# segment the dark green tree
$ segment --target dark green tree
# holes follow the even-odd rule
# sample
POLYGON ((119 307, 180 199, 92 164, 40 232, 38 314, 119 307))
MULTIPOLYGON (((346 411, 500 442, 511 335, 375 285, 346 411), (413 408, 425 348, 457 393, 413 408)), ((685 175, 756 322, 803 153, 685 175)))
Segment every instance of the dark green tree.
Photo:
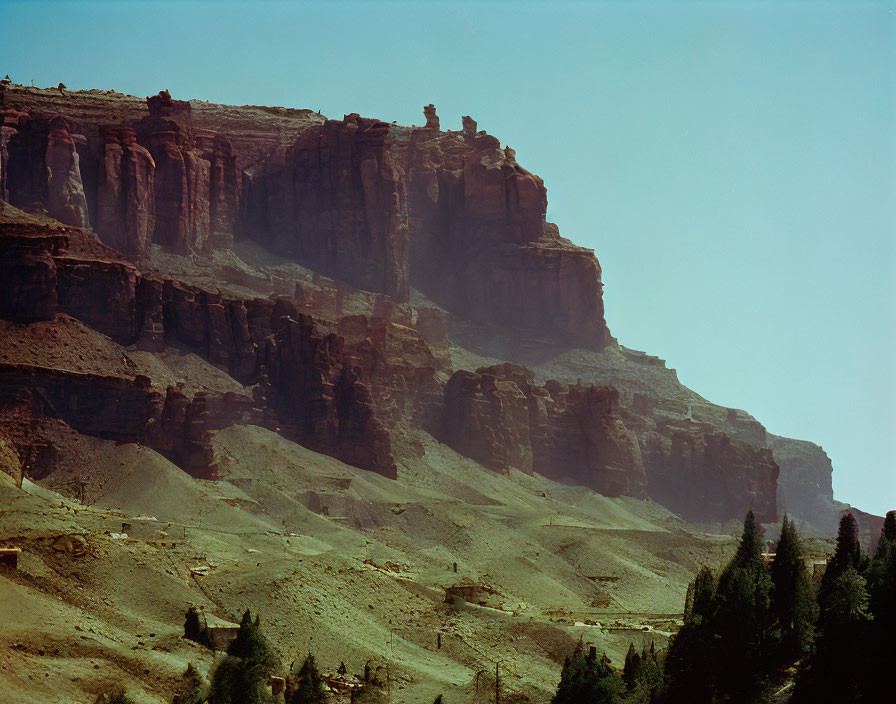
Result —
POLYGON ((793 704, 806 704, 817 702, 835 702, 839 704, 856 704, 879 701, 868 678, 870 669, 867 649, 871 616, 865 580, 851 564, 836 579, 829 583, 826 612, 815 653, 801 670, 794 690, 793 704))
POLYGON ((716 579, 709 567, 704 566, 698 571, 693 588, 693 595, 690 621, 697 623, 703 623, 708 621, 713 617, 717 584, 716 579))
POLYGON ((822 621, 828 609, 828 602, 834 582, 850 567, 861 572, 862 556, 858 530, 858 525, 852 513, 847 512, 840 520, 835 550, 827 565, 819 587, 818 600, 822 621))
POLYGON ((212 672, 208 700, 209 704, 260 704, 269 698, 266 689, 269 676, 278 666, 276 658, 261 630, 260 622, 257 618, 254 623, 248 608, 242 618, 238 633, 228 648, 226 656, 217 665, 212 672))
POLYGON ((633 641, 629 647, 625 659, 622 677, 623 681, 628 689, 634 688, 636 677, 636 673, 640 665, 640 655, 636 652, 633 641))
POLYGON ((316 666, 314 656, 309 653, 292 685, 292 690, 288 700, 288 704, 323 704, 326 699, 323 687, 323 680, 316 666))
POLYGON ((713 699, 715 668, 713 623, 716 581, 710 569, 704 566, 700 570, 688 591, 693 595, 691 608, 677 634, 671 640, 665 662, 664 671, 663 701, 669 702, 688 701, 698 704, 709 704, 713 699))
POLYGON ((875 553, 867 572, 867 578, 870 597, 871 610, 880 628, 892 634, 896 625, 896 510, 887 513, 875 553))
POLYGON ((812 585, 807 566, 804 551, 794 522, 785 515, 782 525, 781 534, 777 544, 775 557, 770 570, 772 583, 771 610, 780 634, 781 653, 784 658, 794 658, 810 649, 814 636, 815 609, 812 585))
POLYGON ((227 654, 247 661, 271 664, 273 653, 266 639, 262 633, 259 618, 253 622, 249 609, 243 615, 237 635, 228 647, 227 654))
POLYGON ((764 686, 769 665, 766 661, 768 632, 771 620, 770 603, 771 581, 761 557, 761 535, 751 510, 745 518, 742 536, 736 553, 720 575, 716 591, 715 612, 712 620, 715 648, 716 697, 725 702, 755 702, 764 686))
POLYGON ((109 704, 135 704, 133 699, 127 695, 124 690, 119 690, 111 695, 109 700, 109 704))
POLYGON ((892 686, 892 676, 893 642, 896 631, 896 510, 887 513, 874 556, 866 573, 869 596, 869 605, 873 620, 870 628, 871 640, 867 649, 870 659, 867 678, 869 690, 883 692, 892 686))
POLYGON ((552 704, 611 704, 617 696, 621 694, 625 687, 620 677, 607 663, 604 658, 593 655, 585 655, 580 644, 572 655, 566 658, 556 693, 552 700, 552 704))

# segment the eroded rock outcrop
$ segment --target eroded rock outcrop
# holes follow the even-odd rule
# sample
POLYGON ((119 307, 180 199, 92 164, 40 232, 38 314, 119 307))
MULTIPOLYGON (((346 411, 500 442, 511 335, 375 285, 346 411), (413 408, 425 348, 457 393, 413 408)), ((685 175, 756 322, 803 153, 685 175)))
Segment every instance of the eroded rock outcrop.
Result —
POLYGON ((288 255, 330 276, 344 280, 357 287, 385 293, 400 300, 408 298, 408 228, 404 178, 390 150, 390 129, 386 123, 352 114, 341 121, 329 120, 324 125, 310 129, 287 151, 284 163, 247 180, 246 230, 279 253, 288 255))
POLYGON ((40 227, 12 225, 0 223, 0 265, 4 282, 0 286, 0 318, 22 323, 52 319, 58 311, 57 278, 57 267, 54 257, 68 247, 68 236, 63 232, 40 227))
POLYGON ((5 135, 6 186, 11 202, 28 209, 45 209, 51 217, 65 224, 81 227, 89 226, 87 204, 81 175, 80 162, 74 138, 70 133, 68 122, 61 117, 43 114, 30 115, 16 113, 16 128, 5 135))
POLYGON ((668 436, 652 434, 642 444, 642 452, 652 498, 689 520, 700 522, 723 522, 752 510, 760 522, 775 522, 777 518, 776 491, 779 468, 769 450, 734 439, 722 432, 697 427, 692 430, 673 429, 668 436))
POLYGON ((154 182, 155 162, 147 149, 137 144, 135 131, 128 128, 107 129, 97 177, 97 196, 96 227, 106 243, 126 254, 144 256, 148 253, 155 226, 155 203, 154 182))
POLYGON ((618 392, 611 387, 571 386, 550 382, 544 387, 535 386, 530 370, 517 365, 504 364, 479 369, 475 372, 460 371, 455 373, 446 385, 442 432, 445 441, 458 451, 497 471, 507 471, 511 466, 528 473, 536 472, 550 478, 586 485, 606 495, 644 495, 646 480, 637 441, 624 425, 618 407, 618 392))
POLYGON ((466 121, 463 134, 434 132, 429 129, 415 130, 402 150, 408 180, 409 224, 411 232, 410 270, 412 283, 449 310, 476 321, 530 331, 548 332, 567 343, 601 349, 611 340, 604 319, 600 266, 592 251, 576 246, 559 236, 556 226, 546 222, 547 195, 542 180, 517 164, 514 152, 487 134, 477 131, 474 121, 466 121))
POLYGON ((391 452, 388 432, 376 416, 370 389, 346 363, 343 339, 318 321, 299 313, 293 304, 278 300, 271 319, 272 335, 265 340, 264 363, 272 401, 280 423, 288 436, 313 449, 333 455, 351 464, 394 478, 397 470, 391 452))
POLYGON ((191 119, 191 108, 189 102, 173 100, 165 91, 147 99, 149 114, 136 125, 136 131, 154 159, 155 221, 152 240, 183 253, 218 247, 227 247, 232 243, 238 209, 238 184, 235 156, 228 140, 224 137, 194 130, 191 119))
POLYGON ((546 218, 547 196, 543 181, 517 163, 516 154, 464 116, 461 131, 442 131, 433 105, 425 107, 426 126, 411 129, 349 114, 341 121, 286 108, 232 108, 173 100, 167 91, 146 100, 14 88, 0 102, 0 184, 19 205, 96 231, 111 251, 77 228, 18 230, 0 241, 0 259, 9 282, 0 295, 0 317, 28 324, 67 313, 121 344, 159 353, 171 346, 196 353, 252 389, 239 398, 151 388, 127 374, 80 376, 65 369, 7 368, 7 389, 31 382, 52 409, 81 432, 110 437, 110 421, 95 404, 122 408, 125 422, 117 440, 140 439, 199 476, 214 476, 207 440, 222 424, 252 421, 322 452, 391 477, 397 472, 389 430, 398 423, 431 428, 456 449, 499 472, 511 467, 589 486, 609 495, 652 496, 693 521, 726 521, 752 508, 762 520, 774 520, 776 481, 779 507, 802 517, 832 504, 828 458, 772 437, 746 412, 716 408, 692 414, 689 399, 653 396, 652 375, 662 361, 614 346, 604 321, 600 265, 591 251, 571 244, 546 218), (447 334, 470 321, 490 326, 512 342, 522 337, 600 350, 609 344, 643 380, 620 393, 596 372, 596 384, 537 384, 527 368, 507 364, 454 373, 447 334), (239 267, 235 252, 216 252, 214 275, 195 279, 178 269, 149 271, 152 243, 192 257, 181 260, 201 266, 212 249, 229 247, 235 236, 249 238, 316 271, 309 273, 288 262, 274 275, 239 267), (432 299, 421 307, 412 286, 432 299))
POLYGON ((341 120, 326 120, 307 111, 241 109, 247 114, 173 99, 166 91, 141 102, 117 102, 104 113, 102 101, 81 99, 77 92, 66 93, 65 98, 10 86, 2 110, 9 159, 4 159, 12 203, 30 209, 46 209, 74 225, 94 227, 103 240, 134 259, 146 256, 153 241, 182 254, 229 247, 238 233, 350 285, 407 301, 411 284, 460 317, 523 332, 554 335, 566 343, 600 349, 610 341, 603 314, 600 267, 592 251, 572 245, 545 221, 546 191, 541 180, 517 164, 515 154, 465 116, 463 132, 442 132, 434 105, 425 107, 426 127, 408 129, 352 114, 341 120), (52 189, 45 175, 49 143, 56 178, 52 189), (83 184, 78 191, 75 175, 79 157, 83 184), (67 126, 75 124, 79 135, 72 137, 67 126))

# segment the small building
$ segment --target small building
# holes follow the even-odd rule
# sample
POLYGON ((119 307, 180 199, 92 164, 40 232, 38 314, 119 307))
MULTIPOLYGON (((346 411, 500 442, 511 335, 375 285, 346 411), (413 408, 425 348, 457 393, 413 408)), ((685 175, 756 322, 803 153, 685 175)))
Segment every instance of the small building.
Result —
POLYGON ((456 604, 458 600, 482 606, 491 606, 490 601, 499 592, 489 587, 466 580, 460 584, 455 585, 445 588, 445 603, 452 604, 456 604))
POLYGON ((826 570, 828 559, 815 559, 812 564, 812 574, 813 580, 816 585, 820 585, 823 576, 826 570))
POLYGON ((236 637, 239 631, 239 625, 222 619, 211 614, 206 613, 197 607, 191 606, 186 613, 184 628, 184 637, 206 646, 216 651, 225 651, 236 637))
POLYGON ((0 565, 16 569, 18 563, 18 559, 21 552, 21 548, 10 546, 0 547, 0 565))
POLYGON ((206 615, 205 618, 207 638, 209 644, 212 649, 216 651, 226 651, 230 644, 236 637, 239 631, 239 625, 219 618, 213 615, 206 615))

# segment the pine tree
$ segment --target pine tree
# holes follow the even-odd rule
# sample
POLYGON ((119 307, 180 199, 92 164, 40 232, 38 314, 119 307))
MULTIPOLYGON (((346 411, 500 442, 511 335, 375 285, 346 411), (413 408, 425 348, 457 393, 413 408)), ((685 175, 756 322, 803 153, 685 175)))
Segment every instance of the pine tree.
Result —
POLYGON ((759 527, 757 525, 754 513, 751 509, 745 517, 742 535, 737 551, 729 567, 750 568, 761 566, 761 536, 759 527))
POLYGON ((896 628, 896 511, 891 511, 887 513, 875 553, 868 570, 868 585, 871 607, 875 620, 883 630, 892 634, 896 628))
POLYGON ((120 690, 114 693, 113 693, 109 700, 109 704, 135 704, 133 699, 127 695, 124 690, 120 690))
POLYGON ((225 658, 219 662, 212 673, 208 700, 209 704, 259 704, 268 698, 265 689, 269 675, 277 666, 276 658, 261 631, 260 620, 253 621, 248 608, 242 618, 239 630, 236 637, 229 646, 225 658))
POLYGON ((691 620, 693 613, 694 592, 695 586, 695 582, 689 582, 687 589, 685 600, 683 616, 683 620, 687 622, 691 620))
POLYGON ((869 683, 870 667, 866 649, 871 621, 869 599, 864 579, 851 564, 829 586, 826 614, 815 654, 801 671, 796 686, 793 699, 793 704, 805 704, 824 701, 843 703, 876 702, 881 700, 874 697, 869 683))
POLYGON ((295 681, 293 690, 289 699, 289 704, 322 704, 327 699, 323 689, 323 680, 316 666, 314 656, 309 653, 305 660, 295 681))
POLYGON ((710 620, 714 611, 715 596, 717 584, 716 579, 709 567, 703 566, 698 572, 694 584, 691 614, 691 620, 699 622, 704 622, 710 620))
POLYGON ((818 599, 822 623, 829 608, 829 601, 833 586, 837 579, 847 571, 850 567, 859 572, 862 561, 862 556, 858 533, 858 525, 852 513, 846 513, 840 520, 835 550, 833 556, 829 559, 819 588, 818 599))
POLYGON ((869 665, 869 691, 882 691, 891 686, 892 678, 893 636, 896 631, 896 511, 889 511, 886 516, 874 557, 867 572, 870 610, 873 616, 869 651, 871 658, 869 665))
POLYGON ((601 657, 586 656, 578 646, 572 656, 566 658, 556 693, 552 700, 552 704, 612 704, 616 696, 624 690, 624 685, 619 677, 601 657))
POLYGON ((640 659, 635 650, 634 643, 631 642, 625 658, 622 678, 628 689, 632 689, 635 683, 637 665, 636 658, 640 659))
POLYGON ((251 662, 268 663, 272 657, 272 651, 261 631, 260 621, 257 617, 254 623, 248 608, 242 618, 236 638, 231 642, 227 650, 227 654, 251 662))
POLYGON ((713 627, 716 581, 711 571, 705 565, 699 571, 693 584, 692 595, 692 606, 690 616, 671 640, 665 662, 664 670, 663 701, 673 702, 686 701, 696 704, 710 704, 713 699, 713 684, 715 676, 715 643, 713 627))
POLYGON ((764 681, 769 665, 765 662, 767 633, 770 621, 770 602, 771 580, 761 559, 761 538, 754 514, 750 511, 745 518, 742 536, 737 551, 720 576, 716 592, 713 632, 716 639, 716 694, 724 700, 732 702, 753 702, 764 685, 764 681))
POLYGON ((777 544, 775 557, 770 569, 773 586, 771 603, 772 613, 781 632, 781 644, 784 657, 795 657, 809 650, 814 636, 813 622, 815 617, 811 582, 806 564, 804 552, 794 522, 785 515, 782 525, 781 534, 777 544))

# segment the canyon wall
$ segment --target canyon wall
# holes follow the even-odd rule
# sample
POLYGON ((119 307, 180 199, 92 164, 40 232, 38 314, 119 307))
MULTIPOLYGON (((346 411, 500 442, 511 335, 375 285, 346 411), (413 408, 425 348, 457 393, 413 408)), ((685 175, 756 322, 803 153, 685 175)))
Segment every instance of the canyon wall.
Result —
POLYGON ((546 219, 547 197, 543 181, 517 164, 514 152, 480 130, 466 117, 464 132, 440 132, 433 107, 427 127, 406 129, 354 114, 332 121, 306 111, 252 108, 238 109, 172 99, 166 90, 143 101, 109 92, 43 91, 7 84, 0 86, 0 176, 6 201, 30 211, 42 211, 66 225, 93 228, 104 242, 136 261, 146 258, 153 243, 184 255, 231 247, 235 238, 253 239, 277 253, 359 288, 383 293, 407 302, 413 285, 446 309, 466 318, 528 332, 548 333, 569 343, 601 350, 611 339, 604 320, 600 266, 592 251, 570 244, 546 219))
POLYGON ((400 464, 392 433, 402 426, 423 427, 454 449, 496 471, 535 473, 609 494, 655 499, 692 521, 724 522, 753 509, 761 521, 773 521, 781 508, 803 518, 837 508, 830 491, 830 463, 817 446, 776 438, 744 412, 721 408, 714 418, 691 418, 676 411, 679 383, 630 393, 626 376, 593 382, 539 381, 525 365, 468 363, 447 332, 448 319, 483 324, 498 334, 590 349, 594 355, 622 349, 623 365, 639 369, 652 359, 615 346, 604 321, 600 265, 591 251, 571 244, 546 220, 547 194, 542 180, 519 165, 514 152, 465 117, 460 131, 442 131, 433 106, 426 106, 426 126, 409 128, 352 115, 333 121, 308 111, 175 101, 165 91, 146 100, 104 91, 46 91, 6 85, 0 92, 0 187, 13 203, 58 223, 0 222, 0 258, 9 281, 0 294, 0 319, 27 326, 75 318, 124 348, 157 354, 173 349, 191 351, 244 385, 244 393, 186 392, 133 375, 95 370, 86 376, 67 365, 40 364, 14 355, 0 361, 0 388, 21 417, 29 408, 85 434, 150 445, 196 475, 214 477, 208 441, 215 431, 234 423, 256 423, 354 465, 395 478, 400 464), (241 240, 314 270, 311 279, 278 271, 273 291, 252 295, 248 289, 274 279, 231 266, 218 287, 164 269, 158 252, 181 255, 187 263, 209 262, 241 240), (121 428, 108 413, 106 408, 121 408, 121 428), (21 402, 30 389, 41 401, 21 402))

